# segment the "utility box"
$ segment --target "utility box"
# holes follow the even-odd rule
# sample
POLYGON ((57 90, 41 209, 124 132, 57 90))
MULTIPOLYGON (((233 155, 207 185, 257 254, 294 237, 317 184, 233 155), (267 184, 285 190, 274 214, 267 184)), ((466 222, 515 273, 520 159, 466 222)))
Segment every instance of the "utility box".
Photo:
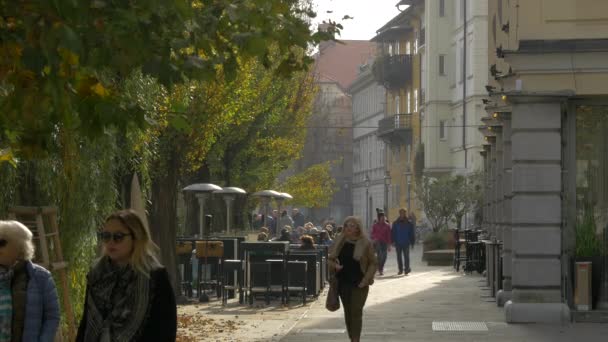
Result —
POLYGON ((592 310, 592 262, 575 262, 575 290, 574 303, 577 310, 582 311, 587 311, 592 310))

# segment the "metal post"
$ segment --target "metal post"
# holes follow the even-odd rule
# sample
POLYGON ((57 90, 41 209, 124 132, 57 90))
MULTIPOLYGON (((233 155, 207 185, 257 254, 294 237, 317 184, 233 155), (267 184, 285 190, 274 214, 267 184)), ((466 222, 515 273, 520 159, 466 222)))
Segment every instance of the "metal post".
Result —
POLYGON ((229 234, 230 232, 231 220, 231 209, 232 203, 234 199, 234 196, 226 195, 224 195, 224 199, 226 204, 227 213, 226 224, 226 234, 229 234))
POLYGON ((196 193, 196 196, 198 200, 199 204, 199 238, 203 238, 204 228, 204 203, 206 199, 207 195, 206 193, 196 193))

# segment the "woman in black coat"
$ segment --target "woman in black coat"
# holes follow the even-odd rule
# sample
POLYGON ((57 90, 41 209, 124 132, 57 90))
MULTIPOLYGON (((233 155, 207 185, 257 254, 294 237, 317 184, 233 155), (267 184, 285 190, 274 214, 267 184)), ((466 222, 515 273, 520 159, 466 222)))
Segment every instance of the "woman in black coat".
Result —
POLYGON ((158 248, 151 240, 149 232, 135 212, 131 210, 123 210, 113 214, 107 219, 102 231, 97 234, 103 245, 103 255, 93 267, 87 276, 87 289, 83 316, 79 327, 76 341, 88 342, 153 341, 176 341, 177 317, 175 299, 167 271, 159 262, 156 256, 158 248))

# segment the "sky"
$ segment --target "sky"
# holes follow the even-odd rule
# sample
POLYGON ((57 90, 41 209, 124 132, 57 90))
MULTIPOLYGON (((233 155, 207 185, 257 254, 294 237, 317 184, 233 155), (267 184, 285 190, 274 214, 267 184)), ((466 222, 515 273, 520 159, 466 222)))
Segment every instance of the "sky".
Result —
MULTIPOLYGON (((319 24, 322 20, 330 19, 335 21, 342 22, 344 28, 340 35, 339 39, 368 40, 374 37, 378 29, 399 13, 395 5, 399 0, 313 0, 318 14, 316 20, 319 24), (355 18, 344 21, 340 20, 346 15, 355 18), (332 13, 327 13, 327 11, 332 11, 332 13)), ((405 5, 400 8, 405 10, 405 5)))

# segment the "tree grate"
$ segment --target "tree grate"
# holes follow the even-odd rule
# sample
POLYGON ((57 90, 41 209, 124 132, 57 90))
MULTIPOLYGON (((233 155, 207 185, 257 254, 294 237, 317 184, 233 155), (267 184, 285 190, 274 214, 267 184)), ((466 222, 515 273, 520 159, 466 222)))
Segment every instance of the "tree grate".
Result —
POLYGON ((435 331, 488 331, 488 328, 485 322, 460 322, 438 321, 432 321, 432 330, 435 331))

